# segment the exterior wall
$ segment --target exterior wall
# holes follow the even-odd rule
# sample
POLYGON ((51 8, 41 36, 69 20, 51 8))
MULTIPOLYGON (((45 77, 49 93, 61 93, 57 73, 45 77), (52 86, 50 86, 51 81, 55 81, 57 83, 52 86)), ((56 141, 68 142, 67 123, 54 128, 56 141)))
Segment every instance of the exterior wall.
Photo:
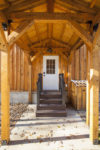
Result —
MULTIPOLYGON (((74 80, 86 80, 87 74, 87 50, 85 45, 82 46, 82 47, 77 50, 72 52, 72 61, 70 65, 69 66, 71 65, 72 69, 70 70, 72 70, 71 75, 71 79, 74 80)), ((88 60, 89 62, 90 60, 90 56, 88 60)))
MULTIPOLYGON (((10 53, 10 83, 11 91, 28 91, 29 74, 29 70, 28 55, 27 53, 23 52, 23 50, 21 49, 15 44, 11 50, 10 53)), ((43 73, 43 55, 41 54, 40 56, 36 57, 34 61, 32 63, 32 91, 36 91, 37 87, 36 82, 37 84, 38 73, 43 73)), ((60 55, 59 56, 59 73, 64 73, 65 75, 65 80, 67 84, 67 56, 66 58, 60 55)), ((1 51, 0 53, 0 64, 1 62, 1 51)), ((0 70, 0 80, 1 78, 1 68, 0 70)), ((1 86, 1 81, 0 84, 1 86)), ((55 55, 57 55, 56 53, 55 55)))
MULTIPOLYGON (((10 56, 10 83, 11 91, 28 91, 29 72, 28 58, 28 54, 26 53, 15 44, 13 48, 11 49, 10 56)), ((87 50, 85 45, 84 45, 79 49, 77 50, 72 52, 72 61, 70 65, 68 65, 67 61, 67 57, 66 60, 63 56, 59 55, 59 73, 64 73, 65 80, 66 84, 70 84, 70 81, 71 79, 76 80, 86 80, 87 60, 87 55, 86 57, 87 50), (68 75, 69 73, 69 77, 68 79, 68 75)), ((32 63, 32 91, 36 91, 37 86, 36 85, 37 79, 38 77, 38 73, 42 73, 43 71, 43 56, 42 54, 36 58, 32 63)), ((0 65, 1 63, 1 51, 0 53, 0 65)), ((1 80, 1 68, 0 70, 0 80, 1 80)), ((89 62, 90 60, 90 56, 88 60, 89 62)), ((1 81, 0 81, 0 85, 1 85, 1 81)), ((0 87, 1 89, 1 86, 0 87)))

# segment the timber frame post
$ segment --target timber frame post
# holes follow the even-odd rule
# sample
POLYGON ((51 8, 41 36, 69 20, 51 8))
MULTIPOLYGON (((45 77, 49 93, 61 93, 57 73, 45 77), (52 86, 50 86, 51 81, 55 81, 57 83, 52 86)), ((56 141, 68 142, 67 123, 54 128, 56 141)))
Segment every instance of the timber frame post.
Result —
POLYGON ((90 71, 90 138, 93 143, 94 144, 98 144, 98 140, 99 126, 99 59, 100 43, 100 24, 97 31, 98 32, 96 32, 93 44, 93 48, 90 54, 91 59, 90 68, 91 66, 90 71))
POLYGON ((89 127, 90 123, 90 60, 88 46, 87 48, 87 80, 86 93, 86 123, 89 127))
POLYGON ((10 109, 9 105, 10 101, 10 87, 9 72, 10 67, 9 62, 10 50, 6 40, 5 34, 1 25, 0 26, 0 39, 1 43, 3 43, 5 47, 5 50, 1 49, 2 53, 1 51, 1 139, 2 145, 8 144, 10 140, 10 109))
POLYGON ((32 104, 32 63, 30 59, 30 55, 29 57, 29 61, 28 59, 29 65, 29 96, 28 100, 29 104, 32 104))
POLYGON ((9 56, 8 52, 1 52, 1 133, 2 145, 8 144, 10 140, 10 109, 9 105, 10 101, 10 88, 9 73, 9 64, 8 62, 9 56))

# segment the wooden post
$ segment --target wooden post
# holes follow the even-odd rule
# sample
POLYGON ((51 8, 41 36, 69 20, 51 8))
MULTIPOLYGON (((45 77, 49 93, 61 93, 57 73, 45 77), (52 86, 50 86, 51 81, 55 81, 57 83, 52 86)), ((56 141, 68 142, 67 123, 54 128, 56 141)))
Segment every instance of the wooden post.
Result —
POLYGON ((9 106, 10 92, 10 88, 9 73, 9 52, 1 52, 1 134, 2 144, 8 144, 8 143, 10 139, 10 119, 9 106))
POLYGON ((91 52, 91 62, 90 77, 90 138, 93 143, 93 144, 97 144, 98 142, 98 135, 99 119, 99 52, 100 48, 98 43, 97 42, 95 46, 94 46, 92 51, 91 52))
POLYGON ((86 93, 86 123, 89 127, 90 121, 90 60, 88 48, 87 49, 87 80, 86 93))
POLYGON ((32 64, 30 60, 30 57, 29 59, 29 104, 32 104, 32 64))

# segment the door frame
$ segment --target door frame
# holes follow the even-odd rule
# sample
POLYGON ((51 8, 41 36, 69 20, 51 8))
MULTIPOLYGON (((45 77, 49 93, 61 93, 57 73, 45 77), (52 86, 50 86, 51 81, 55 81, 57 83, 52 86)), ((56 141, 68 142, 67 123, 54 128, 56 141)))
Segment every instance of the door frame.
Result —
MULTIPOLYGON (((59 56, 57 55, 44 55, 43 57, 43 90, 59 90, 59 56), (55 63, 56 61, 55 68, 56 74, 55 72, 56 79, 54 76, 55 80, 55 81, 57 84, 56 83, 54 88, 52 87, 53 88, 49 87, 46 87, 44 84, 45 84, 44 71, 46 76, 47 75, 46 72, 46 60, 49 59, 55 59, 56 60, 55 63)), ((51 76, 50 81, 52 77, 52 75, 55 75, 53 74, 48 74, 48 78, 49 77, 51 76)))

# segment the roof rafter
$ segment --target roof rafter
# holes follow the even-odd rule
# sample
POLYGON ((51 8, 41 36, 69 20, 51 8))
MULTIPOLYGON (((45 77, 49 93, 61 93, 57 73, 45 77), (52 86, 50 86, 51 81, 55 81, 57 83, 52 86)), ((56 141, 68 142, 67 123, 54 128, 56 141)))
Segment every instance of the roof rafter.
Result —
MULTIPOLYGON (((8 9, 4 10, 6 13, 9 13, 14 11, 15 12, 15 11, 19 11, 20 10, 20 11, 24 11, 35 7, 45 3, 45 2, 44 0, 25 0, 21 2, 16 4, 13 4, 10 7, 8 7, 8 9)), ((8 6, 9 6, 9 5, 8 6)))
POLYGON ((90 8, 93 8, 96 2, 96 0, 92 0, 90 6, 90 8))
POLYGON ((87 32, 89 31, 87 31, 80 25, 74 21, 70 20, 68 20, 70 24, 76 33, 84 42, 86 44, 91 48, 93 43, 93 37, 87 32))
POLYGON ((94 9, 89 8, 88 5, 90 5, 86 2, 81 1, 83 2, 81 2, 76 0, 73 1, 69 0, 58 0, 57 3, 64 7, 68 8, 72 7, 71 8, 72 10, 76 10, 79 11, 80 9, 81 12, 88 13, 96 13, 96 9, 92 8, 94 9), (66 5, 67 4, 69 5, 66 5), (69 6, 70 6, 71 7, 69 7, 69 6))
POLYGON ((30 21, 30 22, 27 21, 23 23, 18 26, 16 30, 11 33, 8 38, 8 40, 9 46, 13 45, 15 41, 16 42, 26 31, 27 33, 27 31, 34 23, 34 21, 30 21))

